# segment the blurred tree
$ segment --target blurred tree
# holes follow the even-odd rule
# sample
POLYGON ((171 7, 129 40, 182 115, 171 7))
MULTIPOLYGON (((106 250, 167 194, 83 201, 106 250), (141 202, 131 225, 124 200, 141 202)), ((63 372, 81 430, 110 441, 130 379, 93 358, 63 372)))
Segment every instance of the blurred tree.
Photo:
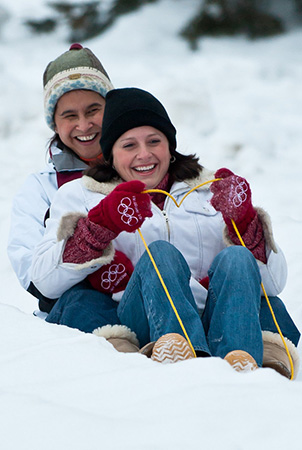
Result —
MULTIPOLYGON (((289 4, 295 9, 295 20, 302 17, 302 0, 199 0, 195 15, 185 27, 180 31, 180 35, 187 39, 193 49, 197 47, 198 38, 204 35, 228 35, 243 34, 251 38, 270 36, 283 32, 286 28, 286 16, 289 4)), ((68 39, 70 42, 79 41, 91 38, 100 34, 111 26, 120 16, 134 11, 148 3, 154 3, 159 0, 76 0, 72 2, 65 0, 58 0, 47 3, 55 13, 49 17, 45 17, 38 20, 27 20, 26 24, 36 33, 50 33, 61 23, 67 24, 69 31, 68 39)))
POLYGON ((35 33, 45 33, 52 32, 61 22, 66 23, 70 32, 68 38, 70 42, 85 40, 96 36, 100 34, 114 23, 117 18, 122 15, 133 11, 147 3, 151 3, 158 0, 114 0, 111 2, 99 0, 99 1, 80 1, 75 0, 74 3, 60 1, 50 2, 49 5, 56 13, 56 18, 52 17, 45 18, 38 20, 27 20, 26 23, 35 33))
POLYGON ((295 0, 296 9, 298 13, 302 14, 302 0, 295 0))
POLYGON ((302 12, 302 0, 285 0, 276 7, 276 2, 273 6, 273 1, 265 0, 201 0, 199 9, 196 14, 181 32, 181 35, 187 39, 193 49, 196 48, 198 38, 203 35, 225 35, 244 34, 251 38, 265 37, 277 34, 283 32, 285 29, 284 17, 281 15, 284 11, 284 6, 288 6, 289 3, 293 4, 298 14, 302 12))

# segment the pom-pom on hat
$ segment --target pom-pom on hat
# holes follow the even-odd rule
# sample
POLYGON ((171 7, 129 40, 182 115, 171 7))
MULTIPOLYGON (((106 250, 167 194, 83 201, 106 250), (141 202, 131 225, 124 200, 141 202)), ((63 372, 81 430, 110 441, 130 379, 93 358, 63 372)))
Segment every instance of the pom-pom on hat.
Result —
POLYGON ((46 121, 51 130, 55 130, 54 115, 56 105, 60 97, 69 91, 82 89, 95 91, 105 98, 108 91, 114 88, 107 73, 99 60, 90 49, 84 48, 79 44, 72 44, 70 49, 48 64, 43 75, 44 97, 44 108, 46 121))
POLYGON ((169 141, 170 148, 174 150, 176 147, 176 130, 171 121, 163 105, 150 93, 141 89, 135 88, 124 88, 120 89, 114 89, 107 93, 102 128, 102 136, 100 140, 103 155, 105 160, 109 160, 113 146, 117 139, 124 133, 130 129, 142 126, 151 126, 163 132, 169 141))

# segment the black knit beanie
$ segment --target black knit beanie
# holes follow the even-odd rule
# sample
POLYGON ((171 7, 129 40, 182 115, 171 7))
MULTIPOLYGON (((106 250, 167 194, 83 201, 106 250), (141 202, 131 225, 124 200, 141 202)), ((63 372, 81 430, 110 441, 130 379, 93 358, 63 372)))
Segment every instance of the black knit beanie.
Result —
POLYGON ((131 129, 142 126, 151 126, 162 132, 167 137, 170 147, 173 151, 176 147, 176 130, 171 121, 164 107, 153 95, 146 91, 136 88, 124 88, 122 89, 114 89, 108 92, 106 96, 106 103, 103 120, 102 129, 102 135, 100 143, 105 160, 109 160, 113 146, 116 141, 122 134, 131 129))

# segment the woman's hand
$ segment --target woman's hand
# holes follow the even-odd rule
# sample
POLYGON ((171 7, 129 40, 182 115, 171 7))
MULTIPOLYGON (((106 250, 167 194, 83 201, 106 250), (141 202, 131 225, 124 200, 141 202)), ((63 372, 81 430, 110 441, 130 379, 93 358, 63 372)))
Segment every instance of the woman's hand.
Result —
POLYGON ((234 173, 227 169, 223 168, 218 170, 215 174, 215 178, 222 178, 222 179, 213 183, 212 184, 210 189, 213 194, 211 201, 212 206, 217 210, 221 212, 226 223, 228 223, 233 219, 237 225, 243 222, 247 224, 255 217, 256 213, 252 205, 251 196, 251 191, 248 182, 243 178, 234 174, 234 173))
POLYGON ((251 192, 248 182, 243 178, 236 175, 228 169, 223 168, 218 170, 214 177, 223 179, 212 183, 211 188, 213 195, 211 202, 214 208, 222 213, 223 218, 227 226, 229 235, 233 243, 237 245, 241 243, 233 227, 232 220, 233 219, 246 246, 254 255, 257 259, 265 263, 267 262, 263 228, 256 211, 252 205, 251 192))
POLYGON ((101 292, 111 294, 119 292, 125 289, 129 280, 134 269, 132 264, 129 258, 123 253, 119 251, 116 251, 113 261, 109 264, 103 266, 99 269, 87 277, 89 281, 93 288, 101 292))
POLYGON ((137 180, 121 183, 96 206, 89 211, 88 218, 93 222, 103 226, 117 234, 123 231, 132 232, 136 231, 142 224, 146 217, 152 217, 151 204, 151 199, 150 195, 142 192, 145 188, 145 184, 137 180))

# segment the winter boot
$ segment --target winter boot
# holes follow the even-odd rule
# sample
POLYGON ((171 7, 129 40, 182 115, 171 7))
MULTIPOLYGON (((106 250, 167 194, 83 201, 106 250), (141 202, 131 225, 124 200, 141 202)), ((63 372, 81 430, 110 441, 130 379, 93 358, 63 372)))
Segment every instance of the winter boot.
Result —
POLYGON ((100 327, 94 330, 93 334, 100 337, 104 337, 108 342, 110 342, 117 351, 125 353, 133 353, 139 351, 139 343, 135 333, 127 327, 123 325, 105 325, 107 326, 100 327))
POLYGON ((151 342, 147 344, 139 350, 139 353, 144 354, 142 355, 149 357, 147 358, 151 358, 152 352, 156 342, 154 341, 151 342))
MULTIPOLYGON (((290 361, 283 342, 279 334, 268 331, 262 331, 263 341, 263 345, 264 349, 263 354, 263 367, 270 368, 275 370, 282 375, 291 380, 291 366, 290 361)), ((293 375, 293 379, 295 379, 298 373, 299 367, 299 355, 297 350, 293 343, 288 339, 284 337, 286 344, 292 360, 294 372, 293 375)))
POLYGON ((194 354, 186 339, 182 336, 176 333, 170 333, 162 336, 154 343, 147 344, 140 352, 148 356, 151 352, 151 359, 158 362, 165 363, 173 363, 184 360, 194 358, 194 354))
POLYGON ((240 350, 236 350, 229 352, 224 358, 236 371, 241 372, 248 372, 256 370, 258 366, 256 362, 252 356, 248 353, 244 351, 240 350))

